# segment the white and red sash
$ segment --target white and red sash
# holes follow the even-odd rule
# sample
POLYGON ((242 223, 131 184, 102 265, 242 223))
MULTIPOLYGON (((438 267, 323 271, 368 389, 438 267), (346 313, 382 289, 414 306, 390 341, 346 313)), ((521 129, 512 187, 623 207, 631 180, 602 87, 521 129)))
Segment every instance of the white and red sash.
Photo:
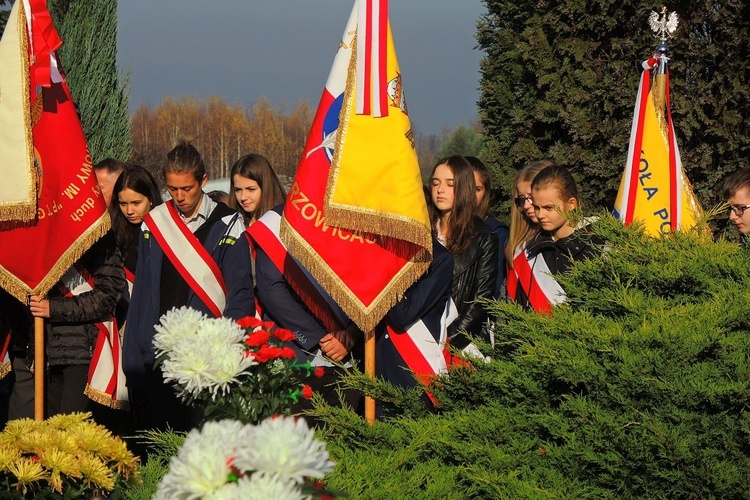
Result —
POLYGON ((334 310, 320 291, 313 283, 311 278, 298 262, 290 256, 287 249, 279 237, 281 215, 271 209, 248 228, 247 233, 250 237, 251 248, 254 254, 256 244, 260 246, 306 306, 323 324, 328 331, 336 331, 344 328, 340 316, 334 310))
POLYGON ((144 218, 144 223, 155 239, 166 256, 191 289, 204 303, 215 317, 221 317, 226 306, 227 296, 226 288, 222 274, 217 264, 195 235, 190 230, 180 217, 171 200, 149 212, 144 218))
MULTIPOLYGON (((116 323, 113 318, 107 321, 94 323, 98 330, 98 334, 89 369, 87 383, 84 393, 92 400, 104 405, 117 409, 127 409, 129 404, 128 399, 128 393, 122 368, 122 358, 121 341, 116 323)), ((68 298, 92 290, 94 286, 93 278, 88 271, 78 263, 70 268, 61 279, 61 290, 68 298)))
POLYGON ((12 331, 9 330, 5 336, 0 347, 0 379, 4 378, 8 374, 12 371, 12 363, 9 354, 9 349, 12 335, 12 331))
POLYGON ((538 254, 530 258, 525 248, 517 251, 513 260, 513 272, 509 272, 507 285, 509 297, 516 300, 519 285, 526 295, 529 303, 536 312, 544 314, 551 314, 552 307, 566 301, 566 294, 549 269, 542 255, 538 254))
POLYGON ((436 340, 422 320, 418 320, 404 331, 397 331, 387 324, 387 332, 394 346, 411 371, 418 377, 421 382, 426 382, 431 376, 448 373, 447 358, 447 328, 458 316, 457 309, 452 299, 448 299, 440 324, 439 340, 436 340))

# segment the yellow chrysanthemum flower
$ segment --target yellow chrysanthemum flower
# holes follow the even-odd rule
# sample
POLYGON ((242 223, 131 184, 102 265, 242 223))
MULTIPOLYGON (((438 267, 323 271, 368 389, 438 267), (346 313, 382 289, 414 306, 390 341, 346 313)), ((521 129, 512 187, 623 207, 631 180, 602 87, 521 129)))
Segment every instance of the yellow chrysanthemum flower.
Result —
POLYGON ((109 491, 113 490, 115 485, 115 479, 111 470, 99 459, 90 455, 86 455, 79 458, 79 466, 84 480, 88 486, 94 485, 109 491))
POLYGON ((7 469, 11 465, 22 457, 22 453, 17 448, 10 445, 4 444, 6 445, 0 445, 0 471, 7 469))
POLYGON ((27 485, 42 480, 47 479, 47 474, 41 465, 37 461, 27 458, 22 458, 7 468, 16 478, 20 485, 27 485))
POLYGON ((9 421, 0 437, 0 444, 14 443, 20 440, 20 439, 39 427, 38 423, 31 419, 25 418, 23 419, 18 419, 9 421))
POLYGON ((44 467, 54 472, 59 472, 71 477, 81 477, 81 473, 78 464, 78 457, 65 452, 56 448, 42 451, 39 455, 39 461, 42 465, 44 467))

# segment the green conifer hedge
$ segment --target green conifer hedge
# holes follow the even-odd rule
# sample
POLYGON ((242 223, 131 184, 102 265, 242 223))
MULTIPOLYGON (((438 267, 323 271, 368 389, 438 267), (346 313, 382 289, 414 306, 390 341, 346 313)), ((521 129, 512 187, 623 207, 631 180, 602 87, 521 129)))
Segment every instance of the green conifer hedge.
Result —
POLYGON ((491 363, 475 362, 473 368, 455 369, 432 388, 442 405, 438 414, 429 414, 414 404, 415 395, 390 389, 384 384, 371 384, 362 375, 349 378, 350 385, 368 388, 387 401, 391 414, 370 427, 351 412, 319 406, 317 415, 331 424, 323 431, 338 467, 326 484, 361 498, 747 498, 750 487, 750 252, 726 240, 714 243, 693 232, 660 239, 647 238, 638 227, 625 228, 606 215, 592 229, 606 238, 608 247, 602 257, 578 264, 562 281, 569 300, 549 317, 527 312, 513 304, 497 303, 498 332, 491 363))

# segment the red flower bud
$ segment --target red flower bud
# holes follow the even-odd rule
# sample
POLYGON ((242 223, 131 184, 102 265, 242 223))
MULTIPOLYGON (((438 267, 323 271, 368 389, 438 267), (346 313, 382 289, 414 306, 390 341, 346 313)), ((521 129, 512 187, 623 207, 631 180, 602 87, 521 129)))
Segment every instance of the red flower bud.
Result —
POLYGON ((296 339, 296 337, 291 331, 282 328, 278 328, 272 331, 273 335, 278 339, 283 342, 292 341, 296 339))
POLYGON ((311 398, 313 394, 313 390, 312 389, 309 385, 305 384, 302 389, 302 395, 305 399, 309 399, 311 398))
POLYGON ((259 331, 251 333, 247 336, 245 340, 245 344, 249 347, 258 347, 263 345, 267 343, 270 339, 270 335, 267 331, 263 330, 259 330, 259 331))
POLYGON ((236 323, 242 328, 255 328, 262 325, 264 323, 259 319, 252 316, 246 316, 237 320, 236 323))
POLYGON ((317 366, 315 369, 314 373, 315 377, 319 378, 323 377, 323 376, 325 372, 325 368, 322 366, 317 366))

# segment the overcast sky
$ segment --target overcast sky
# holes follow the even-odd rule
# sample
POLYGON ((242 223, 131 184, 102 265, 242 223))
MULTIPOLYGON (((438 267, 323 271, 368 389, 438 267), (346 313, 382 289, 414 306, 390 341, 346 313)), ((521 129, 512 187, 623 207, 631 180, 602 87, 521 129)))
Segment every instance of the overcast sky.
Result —
MULTIPOLYGON (((313 108, 317 105, 354 0, 119 0, 118 5, 118 63, 121 71, 131 71, 131 110, 142 103, 157 105, 164 96, 222 96, 232 103, 254 104, 261 96, 267 96, 276 107, 284 100, 288 111, 302 98, 307 99, 313 108)), ((390 0, 390 19, 412 125, 421 133, 439 133, 443 126, 455 127, 476 120, 479 80, 479 63, 483 53, 475 48, 476 23, 486 9, 481 0, 390 0)))

